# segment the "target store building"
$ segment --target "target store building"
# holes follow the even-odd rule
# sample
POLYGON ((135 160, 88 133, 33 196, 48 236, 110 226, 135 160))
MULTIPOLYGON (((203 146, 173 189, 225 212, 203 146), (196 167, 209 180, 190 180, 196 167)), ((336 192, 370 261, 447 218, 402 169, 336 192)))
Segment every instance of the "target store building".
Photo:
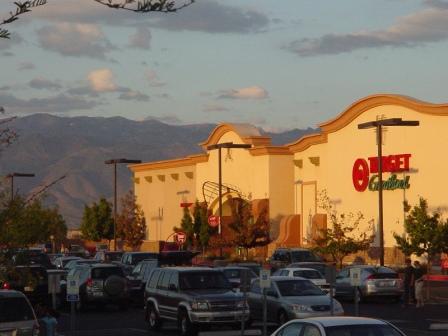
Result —
MULTIPOLYGON (((218 215, 218 177, 219 159, 217 150, 207 150, 210 146, 222 143, 249 144, 249 149, 233 148, 223 149, 221 153, 223 216, 222 220, 223 234, 231 217, 228 200, 236 197, 251 203, 255 216, 268 214, 270 224, 270 234, 273 241, 263 252, 267 257, 274 248, 306 246, 319 229, 331 227, 328 216, 319 204, 319 193, 325 191, 338 213, 362 213, 364 217, 360 230, 372 226, 378 231, 378 189, 379 185, 378 138, 376 128, 360 129, 359 125, 374 121, 399 118, 405 121, 418 121, 419 125, 414 127, 400 126, 383 126, 381 136, 384 219, 384 238, 386 263, 391 263, 402 257, 395 246, 394 233, 403 234, 405 215, 402 202, 406 201, 413 205, 417 204, 420 196, 427 199, 431 211, 439 211, 446 217, 448 208, 446 169, 448 161, 442 150, 448 145, 448 104, 434 104, 420 101, 405 96, 381 94, 369 96, 354 103, 331 120, 318 124, 319 132, 305 136, 292 143, 277 146, 271 145, 271 139, 260 134, 257 128, 244 124, 220 124, 201 145, 203 149, 202 154, 167 161, 143 163, 129 166, 134 175, 135 194, 145 213, 148 228, 147 239, 151 241, 167 239, 181 220, 183 207, 198 201, 207 203, 210 214, 218 215)), ((379 245, 379 234, 373 245, 379 245)))

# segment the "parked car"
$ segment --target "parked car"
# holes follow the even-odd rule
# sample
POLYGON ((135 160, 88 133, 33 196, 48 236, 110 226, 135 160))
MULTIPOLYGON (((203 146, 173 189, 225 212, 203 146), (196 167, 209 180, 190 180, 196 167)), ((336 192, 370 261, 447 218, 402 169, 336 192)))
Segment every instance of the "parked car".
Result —
POLYGON ((11 257, 14 264, 17 265, 40 265, 47 269, 53 269, 54 267, 48 255, 43 252, 39 249, 22 249, 13 252, 11 257))
POLYGON ((327 294, 328 294, 330 290, 330 286, 327 282, 324 276, 318 271, 314 269, 310 268, 297 268, 290 267, 281 269, 275 272, 275 275, 281 276, 296 277, 300 277, 308 279, 321 289, 327 294))
POLYGON ((277 329, 271 336, 295 336, 302 335, 325 336, 347 336, 364 335, 387 336, 407 336, 396 327, 390 323, 382 320, 360 317, 316 317, 290 321, 277 329))
MULTIPOLYGON (((122 269, 119 266, 112 264, 97 263, 92 265, 86 265, 80 264, 71 269, 67 275, 67 279, 73 277, 79 279, 79 291, 80 299, 76 304, 77 310, 82 310, 90 304, 116 304, 122 309, 126 309, 129 303, 129 295, 127 281, 122 269)), ((62 296, 65 297, 67 287, 64 281, 61 286, 62 296)))
POLYGON ((357 265, 344 268, 337 274, 335 288, 337 297, 354 298, 355 294, 355 287, 351 285, 350 276, 350 271, 354 268, 361 268, 361 286, 358 287, 359 300, 361 301, 366 298, 371 297, 391 297, 398 301, 401 297, 403 293, 402 281, 397 272, 390 268, 382 266, 378 267, 369 265, 357 265))
POLYGON ((121 260, 118 264, 122 267, 126 275, 130 275, 134 267, 141 261, 145 259, 158 259, 158 253, 150 252, 125 252, 122 256, 121 260))
POLYGON ((295 262, 285 266, 288 268, 310 268, 314 269, 318 271, 325 277, 327 273, 328 268, 331 267, 335 267, 323 262, 295 262))
POLYGON ((55 260, 58 258, 63 256, 63 254, 61 253, 51 253, 46 255, 49 257, 51 263, 55 266, 56 266, 55 264, 55 260))
POLYGON ((243 270, 247 272, 248 280, 249 285, 252 281, 252 280, 257 278, 257 276, 251 269, 243 267, 233 266, 228 266, 221 268, 217 268, 222 271, 231 284, 232 284, 233 288, 240 289, 242 274, 243 270))
POLYGON ((270 259, 270 263, 273 270, 280 268, 286 267, 288 265, 292 263, 301 262, 323 262, 322 258, 309 249, 303 248, 279 248, 275 250, 270 259))
POLYGON ((67 264, 69 262, 73 260, 81 260, 82 258, 75 256, 63 256, 55 259, 54 263, 57 269, 65 269, 65 267, 67 264))
POLYGON ((4 272, 6 276, 4 281, 0 281, 0 288, 16 290, 24 293, 33 304, 39 303, 48 304, 50 301, 50 297, 48 293, 48 278, 47 269, 39 265, 20 265, 7 270, 0 270, 0 272, 4 272))
POLYGON ((157 268, 153 270, 145 288, 146 307, 145 316, 151 330, 155 330, 160 328, 164 320, 173 320, 177 321, 179 331, 182 336, 194 334, 200 326, 226 325, 235 326, 248 319, 249 315, 248 307, 245 302, 241 293, 236 293, 227 279, 221 271, 203 267, 167 267, 165 268, 157 268))
POLYGON ((67 262, 64 268, 64 269, 68 271, 77 266, 78 265, 90 265, 98 263, 98 261, 91 259, 83 259, 79 258, 81 259, 74 259, 67 262))
POLYGON ((124 252, 120 251, 97 251, 93 259, 97 260, 99 262, 104 262, 108 263, 115 262, 119 262, 121 259, 124 252))
MULTIPOLYGON (((295 278, 279 276, 271 276, 271 287, 266 291, 267 299, 267 313, 268 321, 282 325, 291 319, 321 316, 329 316, 331 312, 330 302, 331 298, 309 280, 304 278, 299 277, 295 278)), ((248 301, 250 309, 250 315, 252 320, 262 320, 263 314, 263 294, 259 280, 255 280, 252 284, 250 292, 248 294, 248 301)), ((344 311, 340 303, 336 300, 333 300, 334 315, 343 315, 344 311)))
POLYGON ((0 335, 39 336, 39 325, 32 307, 30 303, 24 294, 18 291, 12 290, 0 290, 0 335))
POLYGON ((133 270, 129 276, 127 276, 129 287, 130 295, 133 300, 138 303, 145 303, 144 296, 144 290, 146 286, 147 281, 150 275, 151 271, 159 266, 158 260, 152 259, 147 259, 149 260, 144 260, 137 264, 137 265, 133 270))
POLYGON ((262 265, 258 263, 254 262, 238 262, 234 263, 231 263, 226 266, 234 266, 245 267, 251 269, 257 276, 258 278, 261 268, 262 270, 262 265))

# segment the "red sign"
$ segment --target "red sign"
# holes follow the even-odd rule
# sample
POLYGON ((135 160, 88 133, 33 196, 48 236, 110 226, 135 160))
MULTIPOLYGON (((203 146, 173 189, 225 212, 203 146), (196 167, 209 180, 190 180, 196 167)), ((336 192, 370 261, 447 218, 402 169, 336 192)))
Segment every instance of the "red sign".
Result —
MULTIPOLYGON (((352 179, 355 189, 360 192, 366 191, 367 187, 371 190, 378 190, 378 183, 376 182, 377 176, 375 175, 371 177, 370 174, 378 174, 379 164, 378 157, 370 157, 366 160, 361 158, 355 160, 352 170, 352 179)), ((384 156, 381 158, 382 168, 382 172, 388 172, 393 173, 409 171, 409 161, 412 154, 399 154, 395 155, 384 156)), ((389 181, 384 182, 383 188, 392 190, 398 188, 405 189, 409 187, 409 177, 405 180, 402 181, 397 179, 395 174, 389 181)))
POLYGON ((210 227, 217 227, 219 225, 220 221, 220 220, 219 216, 212 215, 208 217, 208 223, 210 227))
POLYGON ((186 233, 184 232, 177 232, 175 236, 175 239, 178 244, 182 244, 185 243, 186 239, 186 233))

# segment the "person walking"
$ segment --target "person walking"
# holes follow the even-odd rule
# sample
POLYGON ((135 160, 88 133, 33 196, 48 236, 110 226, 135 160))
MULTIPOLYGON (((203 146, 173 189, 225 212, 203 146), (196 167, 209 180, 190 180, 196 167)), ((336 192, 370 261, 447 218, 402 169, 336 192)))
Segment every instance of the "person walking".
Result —
POLYGON ((448 275, 448 253, 442 253, 441 256, 441 271, 442 275, 448 275))
POLYGON ((423 292, 425 276, 425 271, 418 260, 414 260, 414 286, 416 303, 416 307, 419 308, 424 306, 424 294, 423 292))
POLYGON ((402 306, 405 307, 409 305, 412 294, 414 279, 414 268, 412 267, 412 263, 410 258, 406 258, 405 263, 404 274, 403 283, 404 289, 402 306))

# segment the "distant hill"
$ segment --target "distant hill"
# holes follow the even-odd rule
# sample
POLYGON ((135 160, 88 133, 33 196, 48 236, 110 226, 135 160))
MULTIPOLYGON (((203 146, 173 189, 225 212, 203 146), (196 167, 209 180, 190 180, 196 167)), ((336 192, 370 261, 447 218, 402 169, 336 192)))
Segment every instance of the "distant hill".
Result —
MULTIPOLYGON (((51 187, 47 194, 47 202, 58 205, 68 224, 71 228, 79 226, 84 205, 97 200, 102 196, 111 198, 113 191, 113 168, 103 163, 106 159, 117 158, 139 159, 144 162, 169 159, 202 152, 197 143, 205 140, 216 125, 210 124, 184 125, 169 125, 153 119, 138 121, 129 120, 121 117, 104 118, 92 117, 62 117, 46 114, 36 114, 17 119, 11 125, 19 134, 18 140, 0 154, 0 174, 5 175, 11 172, 36 173, 36 178, 15 178, 15 185, 21 194, 25 194, 64 175, 64 179, 51 187)), ((282 144, 294 141, 303 135, 315 131, 311 129, 302 130, 297 129, 282 133, 262 133, 271 136, 274 144, 282 144)), ((130 171, 122 164, 118 170, 118 189, 119 197, 131 188, 130 171)))

